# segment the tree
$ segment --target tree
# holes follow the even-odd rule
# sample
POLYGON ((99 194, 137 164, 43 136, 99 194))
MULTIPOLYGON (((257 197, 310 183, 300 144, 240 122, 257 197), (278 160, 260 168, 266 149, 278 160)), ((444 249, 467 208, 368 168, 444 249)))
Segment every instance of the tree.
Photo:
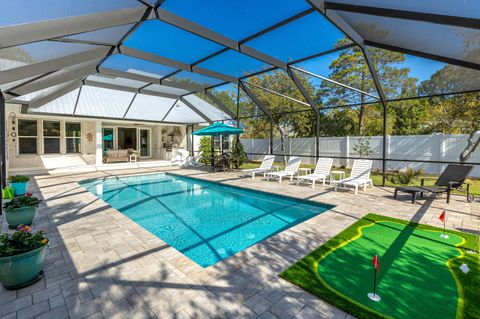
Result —
MULTIPOLYGON (((284 162, 286 153, 285 146, 285 142, 286 138, 312 136, 315 132, 316 123, 315 114, 308 105, 301 104, 258 88, 251 86, 250 88, 260 101, 269 111, 272 115, 273 132, 275 136, 279 137, 281 142, 281 151, 284 156, 284 162)), ((249 78, 249 82, 272 90, 301 101, 306 102, 303 96, 285 71, 278 70, 249 78)), ((269 128, 269 117, 262 120, 249 121, 247 125, 247 134, 260 130, 262 134, 268 136, 269 128)), ((314 94, 314 89, 305 76, 299 73, 297 75, 309 94, 314 94)), ((251 101, 242 99, 241 104, 241 109, 245 108, 251 110, 258 115, 258 111, 251 101), (246 101, 249 101, 247 105, 246 101)))
POLYGON ((426 124, 428 131, 439 132, 450 134, 467 134, 467 145, 459 156, 459 161, 463 163, 467 161, 480 145, 480 114, 479 110, 480 100, 480 93, 465 94, 446 97, 432 98, 432 105, 429 118, 426 124))
MULTIPOLYGON (((371 56, 381 84, 385 94, 389 98, 406 96, 411 94, 416 91, 416 79, 409 76, 409 68, 399 66, 405 59, 405 55, 401 53, 375 48, 369 48, 369 52, 371 56)), ((348 49, 341 51, 336 59, 332 61, 329 67, 331 72, 329 78, 336 81, 350 86, 371 94, 377 94, 369 68, 365 61, 363 53, 358 47, 353 47, 348 49)), ((373 100, 366 95, 338 85, 324 81, 317 93, 329 106, 337 105, 356 104, 362 104, 354 109, 358 114, 357 130, 358 134, 373 135, 365 132, 366 112, 367 107, 365 103, 373 100)), ((368 107, 374 118, 382 119, 383 106, 378 103, 368 107)), ((341 46, 347 44, 349 40, 343 39, 338 42, 336 46, 341 46)))
POLYGON ((208 136, 202 136, 200 139, 199 145, 199 149, 202 153, 202 162, 205 164, 211 164, 212 156, 212 152, 211 141, 212 137, 208 136))
MULTIPOLYGON (((459 161, 463 163, 467 161, 480 145, 480 114, 479 110, 480 102, 480 93, 471 93, 467 94, 446 96, 428 99, 431 104, 428 120, 425 124, 425 130, 432 132, 441 132, 449 134, 467 134, 467 145, 459 156, 459 161)), ((477 70, 467 69, 451 65, 447 65, 442 68, 433 74, 429 80, 422 82, 419 90, 422 94, 431 95, 441 93, 451 93, 477 89, 479 88, 478 79, 480 72, 477 70)))
POLYGON ((362 136, 354 146, 353 151, 360 157, 368 157, 373 151, 373 150, 370 145, 370 140, 371 138, 367 136, 362 136))

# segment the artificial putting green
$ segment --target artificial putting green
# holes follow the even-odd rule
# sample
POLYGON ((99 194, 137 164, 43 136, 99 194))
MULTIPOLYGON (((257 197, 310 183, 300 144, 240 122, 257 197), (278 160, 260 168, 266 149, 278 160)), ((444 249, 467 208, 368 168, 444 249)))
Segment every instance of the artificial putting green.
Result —
POLYGON ((446 239, 440 238, 441 229, 377 215, 369 214, 360 220, 282 273, 282 277, 346 311, 360 318, 480 318, 480 272, 479 255, 467 254, 466 249, 474 247, 475 235, 446 230, 450 238, 446 239), (380 257, 380 272, 377 278, 377 292, 383 299, 379 302, 373 302, 366 296, 372 289, 374 272, 371 258, 376 254, 380 257), (471 271, 465 275, 458 267, 463 263, 467 264, 471 271))

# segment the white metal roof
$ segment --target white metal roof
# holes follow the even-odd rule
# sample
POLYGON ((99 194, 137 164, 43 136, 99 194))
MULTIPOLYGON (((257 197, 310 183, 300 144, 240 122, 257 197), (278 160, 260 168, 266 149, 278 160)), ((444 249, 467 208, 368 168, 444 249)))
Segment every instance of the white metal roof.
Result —
MULTIPOLYGON (((128 92, 85 85, 80 88, 82 89, 77 88, 61 96, 56 99, 36 108, 28 108, 28 114, 55 114, 71 116, 80 116, 118 119, 178 123, 202 123, 206 120, 191 110, 185 103, 178 99, 169 98, 138 93, 128 92)), ((187 95, 184 100, 197 106, 200 111, 214 121, 230 119, 228 115, 202 99, 193 95, 187 95)))

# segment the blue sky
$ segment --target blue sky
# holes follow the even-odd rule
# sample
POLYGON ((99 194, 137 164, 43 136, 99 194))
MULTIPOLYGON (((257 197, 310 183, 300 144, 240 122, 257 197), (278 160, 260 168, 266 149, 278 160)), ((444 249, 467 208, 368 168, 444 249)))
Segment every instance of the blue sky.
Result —
MULTIPOLYGON (((162 4, 162 8, 238 41, 280 21, 311 8, 307 1, 299 0, 210 0, 207 6, 204 0, 168 0, 162 4)), ((330 49, 345 36, 317 12, 313 12, 244 44, 287 62, 330 49)), ((151 20, 144 23, 126 40, 125 45, 187 63, 193 63, 206 56, 223 49, 221 45, 179 29, 158 20, 151 20)), ((137 0, 83 0, 80 6, 75 0, 47 0, 48 10, 42 10, 38 7, 31 10, 21 10, 22 1, 7 1, 3 7, 4 17, 0 25, 6 25, 31 22, 99 12, 115 9, 121 9, 142 6, 137 0)), ((272 66, 234 51, 230 51, 203 62, 200 66, 237 77, 246 75, 272 66)), ((55 44, 46 41, 21 47, 37 61, 70 54, 90 49, 87 45, 63 44, 55 44)), ((410 75, 417 78, 420 82, 428 79, 434 72, 443 67, 443 63, 412 56, 408 56, 403 66, 411 69, 410 75)), ((112 57, 107 60, 105 66, 126 70, 133 68, 161 75, 171 73, 174 69, 169 67, 155 66, 151 63, 136 61, 122 57, 112 57)), ((328 66, 336 55, 331 55, 303 63, 307 70, 326 76, 330 73, 328 66)), ((101 35, 113 36, 107 32, 93 32, 75 36, 84 39, 96 40, 101 35)), ((121 26, 108 31, 125 28, 121 26)))

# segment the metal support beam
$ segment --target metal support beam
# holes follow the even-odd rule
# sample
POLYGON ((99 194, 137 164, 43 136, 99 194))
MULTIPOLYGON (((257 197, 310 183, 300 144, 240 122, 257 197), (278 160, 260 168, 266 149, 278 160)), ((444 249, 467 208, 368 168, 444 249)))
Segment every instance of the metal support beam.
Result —
POLYGON ((156 9, 159 19, 169 24, 187 31, 236 51, 240 52, 255 59, 286 70, 286 63, 272 56, 266 54, 216 32, 184 18, 164 9, 156 9))
POLYGON ((240 82, 240 86, 244 91, 254 102, 264 113, 266 115, 271 118, 273 117, 268 109, 257 97, 243 82, 240 82))
POLYGON ((291 66, 290 67, 290 68, 298 71, 303 73, 320 79, 327 82, 337 85, 356 92, 365 95, 369 96, 376 99, 380 99, 379 96, 374 95, 370 93, 366 92, 350 86, 333 80, 316 74, 302 69, 297 67, 291 66))
POLYGON ((205 89, 205 93, 219 108, 233 119, 235 119, 238 117, 229 109, 213 94, 210 91, 206 90, 205 89))
POLYGON ((358 45, 363 44, 363 39, 344 19, 338 15, 338 13, 334 11, 330 11, 326 12, 324 5, 325 1, 323 0, 306 0, 309 4, 328 20, 347 36, 351 40, 358 45))
POLYGON ((82 65, 81 67, 71 67, 55 72, 36 81, 33 81, 27 84, 19 86, 8 91, 19 96, 38 91, 57 85, 75 80, 80 80, 85 77, 92 74, 96 74, 96 69, 95 69, 97 61, 93 61, 93 62, 86 65, 82 65))
POLYGON ((71 81, 62 86, 57 90, 51 93, 37 97, 31 100, 28 104, 29 108, 37 108, 50 102, 76 89, 80 87, 82 83, 81 81, 71 81))
POLYGON ((89 80, 87 79, 83 81, 85 85, 102 88, 122 91, 134 93, 139 93, 149 95, 156 96, 173 99, 178 99, 179 97, 178 95, 158 92, 148 89, 149 84, 141 88, 137 88, 108 83, 100 82, 93 80, 89 80))
POLYGON ((237 83, 238 79, 234 77, 216 72, 193 66, 186 63, 165 57, 143 51, 121 45, 119 48, 120 53, 137 58, 164 65, 187 71, 219 79, 228 82, 237 83))
POLYGON ((99 67, 98 70, 100 74, 112 76, 125 78, 148 83, 162 85, 168 87, 177 88, 187 90, 193 92, 202 92, 206 87, 187 83, 182 83, 170 81, 162 81, 161 78, 157 78, 140 74, 112 69, 109 68, 99 67))
POLYGON ((255 87, 262 90, 270 93, 284 98, 302 105, 308 106, 310 107, 311 105, 302 101, 283 94, 267 88, 248 82, 242 81, 242 83, 246 84, 246 85, 255 87))
POLYGON ((426 22, 444 25, 448 25, 466 28, 476 29, 480 29, 480 19, 431 13, 425 12, 419 12, 395 9, 374 7, 341 3, 325 1, 325 9, 328 9, 344 11, 390 18, 403 19, 426 22))
POLYGON ((476 63, 444 56, 437 55, 420 51, 409 49, 377 42, 365 40, 366 45, 379 48, 402 53, 416 56, 432 60, 434 60, 471 69, 480 70, 480 64, 476 63))
POLYGON ((193 124, 189 127, 191 127, 191 132, 190 136, 191 140, 191 156, 195 156, 194 149, 194 136, 193 134, 194 130, 194 126, 193 124))
POLYGON ((316 143, 315 150, 316 158, 318 161, 319 155, 319 136, 320 126, 319 111, 314 100, 301 82, 301 81, 290 66, 287 71, 287 72, 290 77, 295 85, 301 93, 303 97, 307 100, 313 111, 315 115, 315 139, 316 143))
POLYGON ((173 104, 172 104, 167 112, 164 116, 161 121, 163 122, 167 117, 175 106, 177 104, 178 100, 179 99, 176 99, 173 104))
MULTIPOLYGON (((2 91, 0 89, 0 178, 2 189, 6 186, 7 171, 6 164, 7 159, 6 158, 7 149, 6 146, 6 106, 2 91)), ((0 203, 0 207, 3 207, 1 201, 0 203)), ((0 214, 2 212, 0 209, 0 214)))
POLYGON ((0 48, 4 48, 61 37, 107 28, 120 25, 128 24, 139 21, 145 11, 145 7, 138 7, 84 15, 70 17, 38 22, 21 24, 10 26, 5 26, 0 28, 0 48))
POLYGON ((270 117, 270 124, 269 141, 269 154, 272 155, 273 155, 274 151, 273 153, 273 119, 274 118, 270 117))
POLYGON ((385 186, 386 180, 386 174, 387 152, 386 154, 387 146, 387 100, 382 88, 380 81, 379 81, 377 72, 373 61, 367 48, 362 46, 361 49, 363 53, 368 67, 372 75, 375 87, 380 97, 380 100, 383 107, 383 138, 382 161, 382 186, 385 186))
POLYGON ((122 118, 123 119, 125 120, 125 118, 134 102, 138 94, 139 93, 135 93, 126 110, 122 118))
POLYGON ((4 84, 15 81, 20 80, 54 71, 82 63, 99 59, 104 57, 108 53, 110 48, 106 47, 96 47, 96 48, 86 51, 45 61, 35 63, 6 70, 0 72, 0 84, 4 84))
MULTIPOLYGON (((187 123, 183 122, 160 121, 141 119, 131 118, 133 119, 128 118, 130 119, 125 119, 125 122, 132 123, 141 122, 152 123, 161 124, 184 125, 187 123)), ((121 117, 117 118, 107 117, 95 115, 96 116, 80 115, 76 115, 75 118, 94 119, 99 120, 97 119, 112 120, 121 120, 121 117)), ((54 113, 37 112, 33 111, 29 111, 28 114, 34 115, 49 116, 58 116, 58 114, 54 113)), ((63 114, 60 116, 65 117, 74 117, 73 115, 69 114, 63 114)), ((27 114, 23 111, 22 109, 22 114, 27 114)), ((194 123, 197 124, 201 124, 199 123, 194 123)))
MULTIPOLYGON (((5 99, 0 88, 0 177, 1 185, 2 189, 6 187, 6 181, 7 177, 6 170, 6 142, 5 111, 6 107, 5 103, 5 99)), ((3 196, 0 196, 0 215, 4 214, 3 213, 3 196)))
POLYGON ((182 97, 179 99, 193 111, 199 115, 201 117, 207 122, 210 124, 211 124, 214 122, 202 112, 199 110, 191 103, 187 100, 184 98, 182 97))

